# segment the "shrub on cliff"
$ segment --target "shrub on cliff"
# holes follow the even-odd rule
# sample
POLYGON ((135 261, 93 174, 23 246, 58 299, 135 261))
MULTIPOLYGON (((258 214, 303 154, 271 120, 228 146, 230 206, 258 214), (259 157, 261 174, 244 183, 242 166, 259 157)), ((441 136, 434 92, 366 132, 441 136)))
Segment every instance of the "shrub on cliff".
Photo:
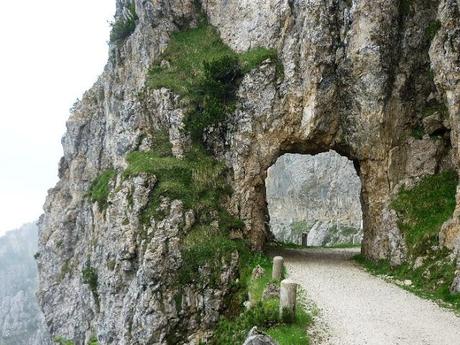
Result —
POLYGON ((82 279, 83 283, 88 285, 91 292, 95 301, 97 307, 99 308, 99 295, 97 290, 98 286, 98 276, 97 272, 95 268, 91 267, 90 262, 91 261, 87 260, 86 264, 82 271, 82 279))
POLYGON ((139 19, 135 10, 135 5, 133 1, 127 8, 125 13, 119 18, 115 22, 111 23, 112 29, 110 35, 110 42, 115 43, 120 43, 128 37, 133 33, 136 27, 138 19, 139 19))
POLYGON ((195 104, 194 109, 188 115, 185 121, 185 130, 191 134, 194 139, 200 139, 204 129, 225 120, 227 114, 233 111, 236 98, 237 81, 242 75, 241 69, 237 56, 227 55, 210 62, 204 62, 204 76, 195 89, 192 98, 195 104))

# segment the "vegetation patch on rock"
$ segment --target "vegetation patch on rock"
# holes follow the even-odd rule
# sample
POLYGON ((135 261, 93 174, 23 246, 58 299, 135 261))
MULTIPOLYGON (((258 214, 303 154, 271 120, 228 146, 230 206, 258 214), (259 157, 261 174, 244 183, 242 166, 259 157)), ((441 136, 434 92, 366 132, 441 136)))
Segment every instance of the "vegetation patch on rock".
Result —
MULTIPOLYGON (((62 337, 59 336, 54 338, 54 342, 59 345, 75 345, 75 343, 73 341, 66 339, 63 337, 62 337)), ((98 338, 94 336, 90 338, 87 344, 88 345, 99 345, 99 343, 97 339, 98 338)))
POLYGON ((402 189, 391 205, 393 209, 397 212, 399 220, 399 228, 403 233, 411 255, 416 256, 423 253, 426 248, 436 244, 438 234, 443 223, 449 219, 454 211, 456 202, 455 197, 458 180, 456 172, 448 171, 436 175, 425 177, 413 189, 402 189))
POLYGON ((274 49, 259 47, 238 55, 222 42, 217 31, 204 20, 196 28, 174 33, 163 56, 163 61, 152 67, 149 73, 148 86, 154 89, 165 87, 181 95, 190 104, 189 111, 185 120, 185 129, 197 140, 201 139, 204 130, 209 127, 225 120, 228 114, 234 110, 236 98, 236 91, 243 76, 267 59, 276 62, 280 71, 280 66, 278 62, 277 53, 274 49))
POLYGON ((441 23, 439 20, 435 20, 430 22, 425 31, 426 36, 429 41, 431 42, 434 38, 437 33, 441 28, 441 23))
POLYGON ((182 249, 182 257, 183 263, 179 271, 179 283, 183 286, 195 282, 200 282, 203 278, 199 271, 204 268, 209 268, 209 281, 208 285, 213 288, 218 287, 222 264, 222 260, 229 262, 231 259, 231 254, 236 252, 240 253, 245 250, 244 243, 237 241, 231 239, 219 229, 214 228, 210 226, 197 226, 185 238, 182 249))
POLYGON ((128 166, 124 173, 125 177, 134 176, 144 173, 154 175, 158 181, 151 195, 149 204, 142 216, 144 223, 148 223, 152 217, 160 218, 164 216, 160 208, 163 197, 172 200, 181 200, 185 208, 194 210, 200 224, 207 224, 213 220, 211 213, 219 215, 222 221, 219 225, 224 226, 225 230, 234 227, 242 227, 242 223, 232 218, 222 206, 225 198, 230 196, 232 191, 227 181, 227 169, 223 163, 218 161, 208 154, 204 148, 199 145, 194 145, 182 160, 173 156, 167 135, 158 132, 155 136, 155 143, 151 150, 146 152, 135 151, 127 155, 128 166))
POLYGON ((432 250, 428 252, 421 266, 416 266, 412 263, 405 263, 400 266, 392 267, 389 262, 383 260, 376 262, 367 259, 360 255, 356 256, 355 260, 370 272, 396 283, 403 288, 412 292, 424 298, 433 300, 445 307, 452 308, 460 313, 460 295, 455 295, 450 292, 449 288, 455 276, 456 266, 453 260, 449 256, 450 252, 446 249, 440 249, 438 250, 432 250))
POLYGON ((98 288, 98 275, 96 269, 93 267, 91 267, 89 260, 88 260, 85 266, 82 271, 82 279, 83 283, 88 285, 97 306, 99 306, 99 295, 97 290, 98 288))
POLYGON ((97 202, 98 204, 99 210, 104 210, 107 208, 107 204, 108 196, 110 191, 109 184, 112 179, 116 176, 116 171, 111 169, 105 171, 98 176, 93 182, 90 187, 89 191, 89 195, 92 202, 97 202))
POLYGON ((241 304, 239 309, 233 310, 233 314, 228 315, 220 321, 215 330, 214 335, 210 343, 214 345, 221 344, 242 344, 251 328, 255 326, 267 333, 281 345, 305 345, 309 344, 309 339, 307 333, 307 327, 312 322, 312 318, 301 307, 297 308, 296 317, 293 323, 288 324, 281 319, 279 311, 279 300, 276 298, 263 299, 263 293, 267 286, 272 283, 279 285, 280 281, 272 281, 271 277, 272 273, 271 259, 261 254, 250 254, 249 252, 247 257, 243 257, 242 260, 246 264, 242 268, 240 277, 242 296, 247 295, 251 296, 251 302, 252 306, 247 310, 242 310, 241 304), (251 275, 253 268, 258 266, 262 267, 264 274, 260 277, 256 278, 251 275))
POLYGON ((59 345, 74 345, 74 342, 70 340, 64 338, 64 337, 59 336, 54 338, 54 342, 59 345))
POLYGON ((229 238, 229 230, 237 230, 244 226, 243 222, 229 213, 223 206, 232 192, 227 180, 227 169, 223 163, 218 161, 208 154, 204 148, 198 144, 193 145, 189 152, 181 159, 173 157, 167 134, 159 132, 154 135, 155 144, 149 152, 132 152, 127 156, 128 166, 124 173, 124 178, 145 173, 154 175, 158 181, 150 196, 150 200, 141 217, 144 224, 149 224, 152 218, 157 219, 163 219, 166 215, 161 206, 163 200, 181 200, 185 208, 194 211, 195 223, 185 236, 182 245, 182 252, 183 264, 178 273, 178 282, 181 286, 191 283, 197 283, 204 276, 200 273, 200 269, 207 268, 210 273, 210 283, 213 287, 218 283, 223 259, 230 259, 231 253, 244 250, 245 244, 241 241, 236 241, 229 238))

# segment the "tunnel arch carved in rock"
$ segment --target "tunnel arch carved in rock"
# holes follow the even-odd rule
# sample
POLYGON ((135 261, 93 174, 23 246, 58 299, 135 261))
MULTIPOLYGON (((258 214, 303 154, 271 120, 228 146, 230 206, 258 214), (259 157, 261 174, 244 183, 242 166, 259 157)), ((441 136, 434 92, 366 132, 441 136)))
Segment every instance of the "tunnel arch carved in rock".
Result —
POLYGON ((287 153, 314 155, 332 150, 353 161, 354 166, 361 181, 361 202, 363 221, 363 231, 362 252, 366 257, 374 259, 388 259, 394 264, 400 264, 404 259, 406 250, 404 241, 398 228, 396 215, 389 206, 391 198, 390 184, 386 169, 384 167, 388 166, 388 160, 384 158, 374 160, 357 158, 350 150, 346 150, 342 147, 338 147, 330 143, 320 145, 316 143, 312 145, 301 144, 279 145, 275 150, 272 145, 267 145, 263 150, 258 150, 265 140, 261 140, 250 155, 244 161, 244 171, 235 171, 235 184, 238 196, 234 201, 237 206, 240 215, 245 221, 249 239, 255 249, 262 249, 271 236, 268 226, 269 213, 268 212, 265 181, 268 169, 275 163, 278 158, 287 153))

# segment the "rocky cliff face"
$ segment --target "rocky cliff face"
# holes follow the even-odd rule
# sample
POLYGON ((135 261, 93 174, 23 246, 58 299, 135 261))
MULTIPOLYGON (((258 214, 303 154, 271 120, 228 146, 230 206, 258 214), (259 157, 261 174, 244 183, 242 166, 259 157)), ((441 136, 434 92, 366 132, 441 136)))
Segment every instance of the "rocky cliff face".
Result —
POLYGON ((360 202, 360 181, 352 162, 332 151, 313 156, 286 154, 279 158, 273 166, 269 168, 266 181, 267 199, 270 218, 270 229, 276 240, 289 243, 304 244, 311 246, 331 246, 339 244, 360 244, 362 239, 362 214, 360 202), (306 243, 302 243, 302 237, 303 233, 308 234, 306 243))
MULTIPOLYGON (((244 236, 257 248, 261 248, 268 234, 265 183, 268 168, 284 153, 314 154, 332 149, 354 161, 360 177, 364 232, 363 253, 372 259, 388 259, 396 265, 406 258, 406 246, 390 204, 393 195, 404 185, 410 185, 420 177, 458 166, 458 153, 460 106, 460 43, 459 2, 455 0, 298 1, 284 0, 210 0, 199 2, 209 22, 217 28, 223 41, 238 53, 259 46, 276 49, 284 71, 280 74, 274 61, 267 61, 247 74, 238 86, 236 108, 226 120, 206 131, 203 138, 208 149, 231 170, 229 181, 235 193, 224 207, 245 222, 244 236)), ((60 181, 49 193, 40 227, 40 301, 52 334, 70 338, 80 345, 96 334, 101 344, 143 344, 192 343, 216 321, 235 272, 236 257, 224 262, 217 289, 206 283, 179 288, 175 282, 175 273, 183 264, 180 248, 193 216, 180 200, 165 200, 162 206, 163 217, 141 222, 140 217, 156 187, 156 179, 149 176, 125 176, 126 154, 136 150, 149 150, 155 143, 153 132, 159 129, 167 130, 176 156, 180 158, 189 146, 188 134, 181 130, 188 105, 168 89, 148 90, 144 88, 149 68, 155 63, 159 64, 173 32, 196 25, 198 12, 192 0, 136 0, 134 10, 138 18, 133 33, 121 42, 111 44, 109 61, 102 76, 75 106, 67 125, 67 132, 63 139, 64 153, 59 170, 60 181), (93 181, 108 168, 116 172, 108 186, 108 206, 102 209, 87 196, 93 181)), ((117 18, 124 17, 131 1, 117 0, 117 18)), ((458 221, 453 217, 449 238, 458 238, 458 221)))
POLYGON ((11 231, 0 238, 0 345, 46 345, 51 344, 51 339, 45 325, 44 318, 39 308, 36 297, 38 278, 34 255, 37 251, 38 235, 38 227, 34 224, 27 224, 17 230, 11 231))

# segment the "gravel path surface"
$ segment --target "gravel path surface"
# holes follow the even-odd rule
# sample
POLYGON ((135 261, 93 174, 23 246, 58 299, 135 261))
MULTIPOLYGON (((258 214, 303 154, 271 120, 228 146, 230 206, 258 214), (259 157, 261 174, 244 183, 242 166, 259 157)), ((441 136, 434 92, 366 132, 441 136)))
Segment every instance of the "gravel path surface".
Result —
POLYGON ((290 277, 302 286, 308 296, 319 309, 318 324, 328 329, 328 335, 319 339, 313 340, 313 344, 354 345, 460 345, 460 318, 450 311, 441 308, 431 301, 424 300, 392 284, 371 275, 360 268, 349 258, 358 253, 360 249, 306 249, 304 250, 284 250, 281 255, 285 257, 287 267, 290 277))

